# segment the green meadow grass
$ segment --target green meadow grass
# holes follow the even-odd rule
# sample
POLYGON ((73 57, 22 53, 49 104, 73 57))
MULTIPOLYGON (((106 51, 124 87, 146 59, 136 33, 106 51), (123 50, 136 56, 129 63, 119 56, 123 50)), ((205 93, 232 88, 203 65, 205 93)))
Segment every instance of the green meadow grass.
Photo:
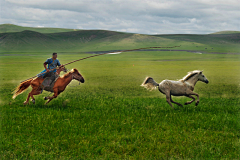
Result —
MULTIPOLYGON (((42 63, 51 55, 46 53, 15 53, 11 56, 0 56, 0 72, 1 76, 0 80, 1 128, 1 149, 0 154, 2 159, 164 159, 239 159, 239 146, 240 127, 239 122, 240 68, 240 55, 218 54, 198 54, 187 52, 152 52, 129 52, 116 55, 105 55, 78 62, 67 66, 68 69, 77 68, 85 79, 85 83, 80 85, 75 81, 71 82, 65 91, 47 105, 42 98, 50 93, 44 91, 42 95, 35 96, 37 104, 23 105, 30 88, 14 100, 11 99, 13 89, 23 80, 40 73, 43 69, 42 63), (148 91, 140 86, 147 75, 153 77, 158 83, 165 79, 177 80, 182 78, 189 71, 200 69, 210 82, 209 84, 198 82, 194 91, 200 94, 200 102, 197 107, 193 104, 181 108, 175 105, 176 110, 172 110, 161 93, 157 90, 148 91)), ((58 58, 62 64, 88 56, 91 54, 71 53, 58 53, 58 58)), ((182 97, 173 97, 174 100, 182 104, 190 99, 182 97)))

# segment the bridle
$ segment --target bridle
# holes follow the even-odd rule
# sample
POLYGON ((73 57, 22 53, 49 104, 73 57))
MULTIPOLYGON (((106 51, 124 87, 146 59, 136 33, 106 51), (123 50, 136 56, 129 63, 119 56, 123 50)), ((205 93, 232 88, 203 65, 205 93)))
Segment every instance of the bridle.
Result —
MULTIPOLYGON (((78 76, 77 78, 76 75, 74 75, 73 71, 72 74, 72 81, 74 78, 78 80, 78 76)), ((71 87, 75 87, 79 85, 74 85, 76 86, 69 86, 71 87)), ((79 84, 80 86, 80 82, 79 80, 79 84)))

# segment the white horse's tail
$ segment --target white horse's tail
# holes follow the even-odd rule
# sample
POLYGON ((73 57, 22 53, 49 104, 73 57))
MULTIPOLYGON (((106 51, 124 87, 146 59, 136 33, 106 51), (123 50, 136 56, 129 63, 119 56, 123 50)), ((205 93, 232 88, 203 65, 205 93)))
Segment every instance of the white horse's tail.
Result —
POLYGON ((152 77, 146 77, 146 78, 142 84, 141 85, 141 86, 151 90, 156 89, 157 85, 158 86, 160 85, 156 82, 154 80, 152 77))

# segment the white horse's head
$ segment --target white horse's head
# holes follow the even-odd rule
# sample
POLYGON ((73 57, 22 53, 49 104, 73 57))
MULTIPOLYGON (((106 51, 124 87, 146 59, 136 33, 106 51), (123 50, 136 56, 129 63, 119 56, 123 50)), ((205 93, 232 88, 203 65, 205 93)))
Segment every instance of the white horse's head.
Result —
POLYGON ((207 84, 208 83, 209 83, 208 79, 201 73, 204 72, 199 70, 195 70, 187 73, 189 74, 187 75, 180 80, 180 81, 184 82, 188 81, 192 81, 193 80, 192 84, 193 82, 195 85, 195 82, 200 81, 201 81, 207 84))
POLYGON ((209 83, 208 79, 201 73, 204 71, 200 71, 198 75, 198 80, 203 82, 207 84, 209 83))

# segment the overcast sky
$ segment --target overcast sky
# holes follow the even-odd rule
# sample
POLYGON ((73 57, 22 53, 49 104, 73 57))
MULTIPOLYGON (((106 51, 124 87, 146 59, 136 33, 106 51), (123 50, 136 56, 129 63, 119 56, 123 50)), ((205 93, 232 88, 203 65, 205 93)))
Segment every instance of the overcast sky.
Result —
POLYGON ((0 24, 10 23, 22 26, 37 27, 52 27, 78 29, 99 29, 146 34, 186 34, 206 34, 220 31, 229 30, 240 31, 240 0, 0 0, 0 24))

